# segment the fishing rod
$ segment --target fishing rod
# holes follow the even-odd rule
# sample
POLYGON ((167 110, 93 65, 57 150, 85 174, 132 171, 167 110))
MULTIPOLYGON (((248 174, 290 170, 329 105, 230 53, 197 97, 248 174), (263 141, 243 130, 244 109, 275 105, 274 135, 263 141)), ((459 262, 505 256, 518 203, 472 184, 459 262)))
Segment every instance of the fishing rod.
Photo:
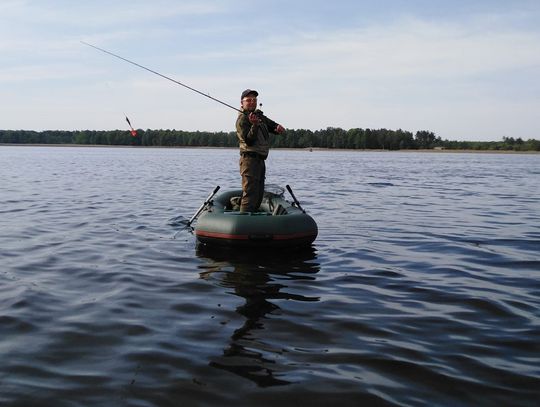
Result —
POLYGON ((211 96, 204 93, 196 89, 178 81, 146 67, 123 57, 101 48, 83 41, 79 41, 83 44, 115 57, 138 67, 161 77, 184 87, 199 94, 217 102, 234 110, 241 113, 245 113, 243 111, 237 108, 211 96))

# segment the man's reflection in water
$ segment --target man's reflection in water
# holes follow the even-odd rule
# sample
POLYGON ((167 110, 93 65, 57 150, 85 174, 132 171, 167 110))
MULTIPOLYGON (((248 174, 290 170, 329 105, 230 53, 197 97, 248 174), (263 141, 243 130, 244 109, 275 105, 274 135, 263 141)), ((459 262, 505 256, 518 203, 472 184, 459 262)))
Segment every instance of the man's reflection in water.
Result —
POLYGON ((207 270, 200 273, 201 278, 208 279, 216 272, 223 275, 220 285, 233 288, 235 294, 245 299, 245 303, 235 310, 246 319, 243 325, 234 331, 221 356, 213 358, 209 365, 226 370, 251 380, 261 387, 289 384, 291 382, 279 378, 279 370, 285 371, 285 367, 279 365, 272 358, 272 354, 280 354, 285 346, 275 349, 270 345, 263 342, 256 332, 265 329, 265 316, 282 312, 280 307, 272 302, 273 299, 283 299, 306 302, 316 302, 320 298, 313 296, 305 296, 286 292, 287 286, 276 282, 280 280, 314 280, 320 266, 316 261, 316 251, 312 248, 294 252, 266 253, 251 251, 247 254, 243 251, 237 253, 230 251, 212 250, 200 244, 196 249, 199 257, 207 260, 208 264, 202 267, 207 270))

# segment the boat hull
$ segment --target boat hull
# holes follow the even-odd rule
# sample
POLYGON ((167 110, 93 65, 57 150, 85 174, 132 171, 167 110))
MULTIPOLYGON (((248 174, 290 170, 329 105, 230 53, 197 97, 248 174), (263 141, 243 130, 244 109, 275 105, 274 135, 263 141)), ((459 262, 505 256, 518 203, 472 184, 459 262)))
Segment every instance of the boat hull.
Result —
POLYGON ((262 203, 260 212, 241 212, 232 209, 231 198, 241 196, 241 191, 236 190, 223 193, 215 198, 212 202, 200 215, 195 226, 195 234, 199 242, 207 245, 227 247, 278 248, 297 248, 310 246, 316 238, 318 233, 318 228, 313 218, 278 195, 266 193, 262 203))

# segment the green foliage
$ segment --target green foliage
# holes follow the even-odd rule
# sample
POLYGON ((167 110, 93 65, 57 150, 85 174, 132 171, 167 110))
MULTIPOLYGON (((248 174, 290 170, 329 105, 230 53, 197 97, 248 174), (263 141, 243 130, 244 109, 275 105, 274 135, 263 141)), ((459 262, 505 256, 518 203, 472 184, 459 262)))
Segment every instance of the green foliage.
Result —
MULTIPOLYGON (((302 129, 289 129, 285 134, 272 137, 271 143, 274 148, 317 148, 340 149, 371 149, 392 150, 415 149, 441 149, 486 150, 540 151, 540 140, 530 139, 525 141, 520 138, 504 137, 502 141, 492 142, 442 140, 432 132, 425 130, 418 131, 413 135, 410 131, 381 129, 367 129, 355 128, 347 130, 333 127, 314 131, 302 129)), ((40 132, 24 130, 0 130, 0 143, 11 144, 59 144, 104 145, 156 146, 175 147, 238 147, 238 141, 235 132, 190 132, 172 129, 146 130, 138 129, 135 137, 128 131, 119 130, 101 131, 82 130, 74 131, 49 130, 40 132)))

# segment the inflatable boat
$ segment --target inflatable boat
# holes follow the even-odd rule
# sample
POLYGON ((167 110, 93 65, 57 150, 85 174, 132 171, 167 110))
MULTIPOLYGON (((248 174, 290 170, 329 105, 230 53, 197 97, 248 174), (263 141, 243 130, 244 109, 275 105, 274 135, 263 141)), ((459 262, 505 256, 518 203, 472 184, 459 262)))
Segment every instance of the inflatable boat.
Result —
POLYGON ((233 190, 224 192, 212 199, 219 188, 218 186, 207 199, 189 223, 198 218, 194 230, 197 239, 200 243, 211 246, 230 247, 291 248, 298 248, 310 246, 317 236, 318 230, 315 220, 303 210, 289 186, 286 186, 294 199, 292 203, 284 199, 282 187, 279 191, 265 191, 262 203, 257 212, 239 212, 239 203, 242 192, 241 190, 233 190))

